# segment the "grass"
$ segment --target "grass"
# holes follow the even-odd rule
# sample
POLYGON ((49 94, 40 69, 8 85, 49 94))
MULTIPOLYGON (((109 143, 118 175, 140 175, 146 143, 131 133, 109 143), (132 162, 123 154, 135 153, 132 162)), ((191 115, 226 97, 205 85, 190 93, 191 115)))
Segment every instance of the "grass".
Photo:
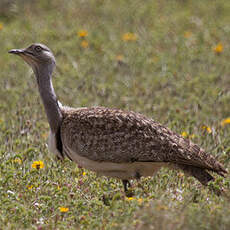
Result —
POLYGON ((80 168, 70 161, 56 162, 48 152, 46 142, 49 129, 41 102, 36 87, 36 82, 30 69, 18 58, 11 56, 6 52, 10 49, 24 47, 34 42, 42 42, 49 46, 55 54, 58 66, 53 79, 56 91, 62 103, 73 107, 99 105, 137 111, 155 119, 177 132, 185 135, 214 155, 230 170, 230 124, 220 125, 222 121, 230 116, 230 99, 229 52, 230 36, 229 17, 230 1, 212 1, 173 0, 169 1, 113 0, 83 1, 40 0, 42 1, 15 1, 10 5, 0 6, 0 36, 1 40, 0 59, 0 184, 0 229, 136 229, 140 230, 155 229, 218 229, 225 230, 230 229, 230 202, 225 196, 217 196, 212 189, 223 187, 228 194, 230 190, 229 174, 226 179, 216 176, 217 180, 206 188, 200 187, 198 182, 189 177, 184 177, 182 173, 163 169, 154 178, 145 178, 141 180, 143 189, 133 180, 134 198, 125 198, 120 181, 97 176, 93 173, 80 168), (41 160, 45 168, 37 169, 32 168, 33 162, 41 160), (85 29, 89 36, 79 37, 78 32, 85 29), (209 132, 203 126, 209 127, 209 132))

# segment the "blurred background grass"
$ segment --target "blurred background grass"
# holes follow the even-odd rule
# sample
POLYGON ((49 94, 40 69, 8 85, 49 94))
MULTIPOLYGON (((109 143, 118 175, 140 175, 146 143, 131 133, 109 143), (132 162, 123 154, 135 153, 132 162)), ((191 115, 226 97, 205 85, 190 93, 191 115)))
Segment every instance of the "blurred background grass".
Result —
MULTIPOLYGON (((230 229, 229 205, 223 197, 218 197, 206 189, 197 189, 198 183, 191 178, 180 177, 180 173, 163 170, 155 177, 142 180, 145 191, 134 185, 135 198, 128 200, 120 192, 121 186, 118 181, 99 178, 89 172, 83 175, 83 171, 70 162, 56 163, 49 154, 46 147, 46 140, 48 133, 48 126, 36 87, 36 82, 30 69, 18 58, 9 56, 8 49, 25 47, 34 42, 44 43, 54 52, 57 62, 57 68, 53 80, 57 95, 62 103, 73 107, 98 105, 140 112, 166 125, 175 131, 190 138, 215 155, 229 169, 230 141, 229 122, 221 126, 222 121, 230 116, 230 71, 229 64, 230 24, 230 1, 205 0, 201 1, 183 0, 158 1, 150 0, 143 1, 137 0, 118 1, 106 0, 84 1, 38 0, 1 0, 0 5, 0 125, 1 134, 0 139, 1 146, 0 153, 1 164, 0 189, 0 228, 9 229, 60 229, 64 228, 83 229, 230 229), (43 160, 45 167, 38 172, 31 169, 32 161, 43 160), (63 205, 69 208, 69 212, 61 213, 58 208, 63 205), (104 206, 102 196, 110 197, 112 193, 112 199, 105 198, 110 206, 104 206)), ((222 184, 229 190, 229 177, 223 180, 219 177, 214 187, 222 184)))

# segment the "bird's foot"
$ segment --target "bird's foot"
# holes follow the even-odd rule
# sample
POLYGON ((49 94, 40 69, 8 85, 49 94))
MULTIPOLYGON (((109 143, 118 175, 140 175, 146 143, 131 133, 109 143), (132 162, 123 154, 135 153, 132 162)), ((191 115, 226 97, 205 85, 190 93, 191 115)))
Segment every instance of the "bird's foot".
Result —
POLYGON ((131 187, 131 183, 127 180, 122 180, 123 185, 125 193, 126 192, 128 191, 127 185, 129 187, 131 187))
POLYGON ((134 194, 132 190, 133 189, 128 189, 128 187, 131 188, 131 183, 127 180, 122 180, 123 185, 124 187, 125 195, 128 197, 132 197, 134 194))
POLYGON ((126 197, 133 197, 135 195, 133 191, 131 190, 127 190, 125 193, 126 197))

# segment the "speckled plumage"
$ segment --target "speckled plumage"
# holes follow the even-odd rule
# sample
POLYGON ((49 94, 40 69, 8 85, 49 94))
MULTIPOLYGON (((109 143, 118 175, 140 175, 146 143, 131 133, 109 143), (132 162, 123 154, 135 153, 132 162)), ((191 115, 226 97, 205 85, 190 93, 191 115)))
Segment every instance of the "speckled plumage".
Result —
POLYGON ((76 109, 62 106, 57 100, 52 83, 52 74, 56 62, 53 54, 49 48, 42 44, 35 43, 24 49, 13 49, 8 52, 18 55, 24 59, 32 68, 36 77, 39 91, 45 110, 50 127, 49 145, 49 150, 62 159, 66 156, 80 165, 101 175, 119 178, 123 180, 123 184, 126 192, 129 184, 129 179, 138 179, 142 176, 151 176, 155 173, 162 167, 166 166, 176 169, 182 169, 185 173, 193 176, 205 185, 210 181, 214 179, 207 171, 213 171, 224 177, 227 172, 221 164, 211 155, 206 152, 188 139, 186 139, 151 119, 147 118, 139 113, 127 112, 117 109, 112 109, 100 107, 86 108, 80 108, 76 109))
POLYGON ((161 162, 170 163, 199 179, 199 175, 195 175, 194 170, 200 173, 200 183, 207 184, 206 178, 213 179, 205 170, 206 169, 213 171, 223 176, 226 171, 220 163, 211 155, 206 153, 199 147, 188 139, 186 139, 151 119, 147 118, 139 113, 130 112, 126 112, 116 109, 111 109, 100 107, 92 107, 94 108, 63 109, 63 121, 61 125, 61 136, 64 148, 64 152, 71 158, 71 154, 67 152, 70 149, 77 154, 81 156, 96 162, 130 163, 139 162, 161 162))

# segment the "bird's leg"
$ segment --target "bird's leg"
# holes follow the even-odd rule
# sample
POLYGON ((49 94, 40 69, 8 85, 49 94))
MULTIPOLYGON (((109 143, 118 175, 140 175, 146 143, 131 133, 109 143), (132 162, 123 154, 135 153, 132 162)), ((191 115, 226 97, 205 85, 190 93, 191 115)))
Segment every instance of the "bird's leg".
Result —
POLYGON ((130 187, 131 187, 131 183, 127 180, 122 180, 123 185, 124 187, 125 195, 128 197, 132 197, 134 195, 132 191, 130 190, 128 190, 127 186, 130 187))
POLYGON ((124 187, 124 191, 127 192, 128 191, 127 184, 130 188, 131 186, 131 185, 129 181, 127 180, 122 180, 123 185, 124 187))

